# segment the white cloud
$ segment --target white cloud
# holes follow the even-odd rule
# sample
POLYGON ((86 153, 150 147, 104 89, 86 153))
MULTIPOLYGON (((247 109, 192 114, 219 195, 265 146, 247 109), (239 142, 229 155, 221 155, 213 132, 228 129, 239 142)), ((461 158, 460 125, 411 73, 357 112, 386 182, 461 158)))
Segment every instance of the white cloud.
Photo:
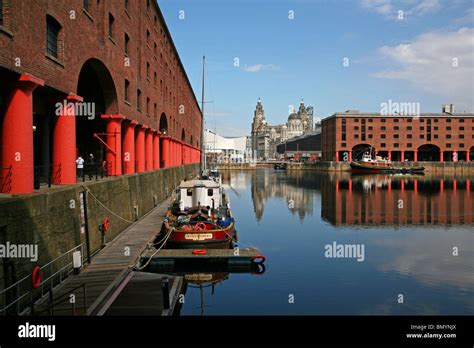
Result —
POLYGON ((416 6, 412 8, 408 11, 409 14, 418 15, 423 15, 438 11, 441 7, 439 0, 422 0, 421 3, 416 6))
POLYGON ((381 15, 388 19, 394 20, 398 19, 398 11, 402 10, 404 12, 404 16, 421 16, 439 11, 441 8, 440 0, 423 0, 415 5, 414 1, 408 0, 359 0, 362 7, 370 11, 381 15))
POLYGON ((446 98, 443 102, 453 101, 464 109, 472 110, 474 105, 474 28, 462 28, 456 31, 448 32, 430 32, 422 34, 410 42, 400 44, 394 47, 386 46, 379 48, 379 53, 384 60, 394 67, 374 73, 372 77, 405 80, 430 93, 446 98), (452 66, 457 62, 458 66, 452 66))
POLYGON ((254 65, 246 66, 242 68, 244 71, 253 73, 265 70, 279 70, 279 66, 272 64, 256 64, 254 65))
POLYGON ((452 24, 457 25, 472 25, 474 22, 474 8, 469 8, 465 13, 464 15, 452 21, 452 24))
POLYGON ((393 13, 393 9, 392 5, 391 0, 361 0, 361 5, 365 8, 373 12, 387 16, 393 13))

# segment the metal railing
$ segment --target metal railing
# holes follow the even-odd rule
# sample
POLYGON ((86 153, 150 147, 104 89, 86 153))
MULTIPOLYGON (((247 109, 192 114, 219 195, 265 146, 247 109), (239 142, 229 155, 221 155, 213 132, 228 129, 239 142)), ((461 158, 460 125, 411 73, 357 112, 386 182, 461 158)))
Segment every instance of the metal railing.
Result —
MULTIPOLYGON (((86 314, 87 312, 87 300, 86 283, 82 283, 55 299, 54 298, 53 292, 54 291, 50 290, 49 295, 49 306, 48 310, 51 316, 55 315, 54 314, 54 307, 59 305, 67 300, 70 300, 70 295, 76 290, 82 287, 83 289, 83 313, 86 314), (56 300, 60 299, 60 301, 56 300), (55 300, 57 301, 55 304, 55 300)), ((71 305, 72 315, 75 316, 76 314, 76 302, 72 300, 71 305)))
POLYGON ((78 173, 78 182, 81 178, 84 183, 87 177, 89 181, 90 180, 99 180, 99 178, 109 177, 111 175, 112 161, 103 161, 102 164, 85 164, 83 170, 78 173))
POLYGON ((54 182, 59 182, 61 177, 61 164, 56 165, 48 164, 50 165, 34 166, 34 189, 39 190, 42 183, 47 183, 49 189, 54 182))
POLYGON ((0 168, 0 192, 4 192, 7 193, 11 191, 12 173, 12 166, 10 165, 9 167, 5 168, 0 168))
POLYGON ((15 283, 0 291, 0 315, 4 315, 11 314, 18 315, 27 308, 33 305, 33 301, 39 299, 62 283, 69 275, 73 270, 72 256, 75 251, 80 250, 83 263, 85 259, 83 253, 83 246, 80 244, 72 249, 41 267, 42 278, 40 287, 36 290, 32 286, 31 274, 26 276, 15 283), (8 312, 14 306, 15 309, 8 312))

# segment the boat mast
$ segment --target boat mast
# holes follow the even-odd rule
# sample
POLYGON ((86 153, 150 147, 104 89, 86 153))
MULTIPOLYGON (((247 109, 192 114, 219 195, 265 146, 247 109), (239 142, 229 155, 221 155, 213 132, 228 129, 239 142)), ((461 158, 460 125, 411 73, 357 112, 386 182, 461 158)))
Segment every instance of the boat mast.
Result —
POLYGON ((204 103, 205 105, 204 98, 205 76, 205 56, 203 56, 203 60, 202 79, 202 86, 201 107, 202 116, 201 125, 201 156, 200 169, 201 175, 206 168, 206 158, 204 142, 204 134, 205 128, 204 130, 205 125, 204 114, 204 103))

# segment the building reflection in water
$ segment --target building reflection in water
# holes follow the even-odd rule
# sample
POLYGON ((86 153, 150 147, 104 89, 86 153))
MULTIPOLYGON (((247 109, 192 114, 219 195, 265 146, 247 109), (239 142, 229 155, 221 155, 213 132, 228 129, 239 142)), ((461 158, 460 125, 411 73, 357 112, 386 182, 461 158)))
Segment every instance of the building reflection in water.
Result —
POLYGON ((313 212, 313 200, 316 189, 320 189, 320 182, 317 177, 301 171, 273 172, 271 170, 259 171, 253 171, 251 177, 251 195, 254 206, 254 210, 257 221, 261 221, 264 211, 265 205, 268 199, 273 198, 280 198, 285 201, 288 208, 292 215, 297 214, 302 223, 306 216, 311 216, 313 212))
POLYGON ((388 175, 356 176, 348 174, 332 175, 323 177, 322 192, 322 218, 335 225, 418 225, 437 224, 448 225, 473 223, 474 198, 471 190, 473 183, 469 177, 410 176, 404 175, 388 175))
POLYGON ((432 224, 451 225, 474 224, 474 194, 472 190, 474 183, 473 179, 467 176, 403 175, 353 175, 349 173, 325 173, 302 171, 290 171, 254 170, 249 173, 235 172, 223 172, 223 183, 238 195, 250 186, 256 220, 261 222, 268 199, 279 198, 285 201, 288 211, 299 216, 302 223, 306 216, 313 215, 314 203, 314 196, 321 194, 321 217, 333 225, 364 225, 368 226, 389 225, 427 225, 432 224))

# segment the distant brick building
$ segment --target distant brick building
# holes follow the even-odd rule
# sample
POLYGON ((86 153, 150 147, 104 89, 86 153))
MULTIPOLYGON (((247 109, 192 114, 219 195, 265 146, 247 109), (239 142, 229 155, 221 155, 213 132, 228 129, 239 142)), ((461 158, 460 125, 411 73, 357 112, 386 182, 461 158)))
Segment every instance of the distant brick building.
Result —
POLYGON ((75 160, 77 155, 87 156, 91 152, 98 160, 107 160, 109 175, 129 174, 200 161, 201 116, 200 109, 175 46, 156 1, 148 0, 69 1, 27 0, 0 0, 0 119, 1 143, 0 160, 2 192, 15 193, 28 193, 33 191, 33 166, 46 170, 53 170, 53 181, 58 184, 76 183, 75 160), (58 103, 69 106, 58 111, 58 103))
POLYGON ((377 113, 364 113, 349 110, 343 113, 337 113, 322 120, 322 156, 324 161, 350 161, 360 159, 363 153, 373 148, 375 153, 383 157, 396 161, 472 161, 474 157, 474 114, 450 113, 424 113, 417 117, 400 115, 388 116, 377 113))
POLYGON ((321 132, 311 132, 304 135, 290 139, 284 142, 277 145, 277 152, 285 159, 304 160, 315 161, 321 159, 321 132))

